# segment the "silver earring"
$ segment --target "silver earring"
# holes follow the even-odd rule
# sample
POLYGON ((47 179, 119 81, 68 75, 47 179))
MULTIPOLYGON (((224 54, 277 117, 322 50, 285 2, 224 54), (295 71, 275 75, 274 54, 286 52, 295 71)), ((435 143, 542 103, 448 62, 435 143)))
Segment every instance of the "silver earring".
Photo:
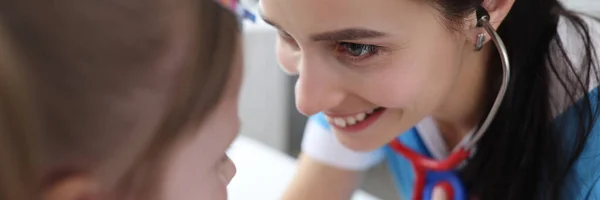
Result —
POLYGON ((483 48, 485 39, 486 39, 485 33, 481 33, 477 35, 476 47, 475 48, 476 51, 480 51, 483 48))

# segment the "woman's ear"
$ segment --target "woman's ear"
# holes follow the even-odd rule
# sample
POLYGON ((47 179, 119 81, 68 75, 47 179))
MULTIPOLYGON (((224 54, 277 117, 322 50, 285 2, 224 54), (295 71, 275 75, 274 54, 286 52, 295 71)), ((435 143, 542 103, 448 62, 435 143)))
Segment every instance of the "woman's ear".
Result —
POLYGON ((93 178, 91 176, 78 174, 73 174, 65 177, 62 177, 46 185, 43 195, 42 199, 45 200, 106 200, 102 196, 101 188, 99 183, 93 178))
POLYGON ((508 14, 514 4, 515 0, 484 0, 481 6, 489 13, 490 17, 490 24, 495 28, 493 29, 497 29, 504 20, 508 14))
MULTIPOLYGON (((496 31, 502 23, 510 11, 514 4, 515 0, 484 0, 481 5, 480 9, 485 9, 489 15, 490 18, 489 21, 490 24, 496 31)), ((473 22, 468 29, 465 36, 469 39, 467 40, 472 43, 476 50, 480 49, 483 45, 490 42, 491 38, 484 28, 476 26, 478 20, 475 14, 472 14, 473 22)))

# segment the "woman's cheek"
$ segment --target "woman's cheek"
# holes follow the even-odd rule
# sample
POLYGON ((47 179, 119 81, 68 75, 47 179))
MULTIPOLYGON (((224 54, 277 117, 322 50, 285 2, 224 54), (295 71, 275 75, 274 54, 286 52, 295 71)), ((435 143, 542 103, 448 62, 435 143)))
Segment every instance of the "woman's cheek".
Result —
POLYGON ((394 73, 387 73, 387 75, 381 76, 371 81, 368 88, 363 88, 362 91, 369 93, 364 96, 370 96, 369 101, 379 106, 390 108, 401 108, 403 109, 419 101, 421 94, 427 91, 425 80, 421 77, 410 74, 394 72, 394 73))
POLYGON ((399 108, 404 109, 409 105, 413 104, 413 102, 415 102, 417 98, 414 91, 417 88, 409 87, 405 87, 405 89, 401 89, 404 88, 400 86, 397 88, 388 90, 388 91, 382 94, 383 97, 385 95, 380 106, 381 106, 389 108, 399 108))
POLYGON ((298 58, 299 57, 294 54, 299 54, 289 47, 289 45, 285 44, 280 40, 282 39, 277 39, 276 50, 277 59, 279 63, 280 68, 287 74, 289 75, 293 75, 298 74, 298 70, 297 66, 298 62, 298 58))

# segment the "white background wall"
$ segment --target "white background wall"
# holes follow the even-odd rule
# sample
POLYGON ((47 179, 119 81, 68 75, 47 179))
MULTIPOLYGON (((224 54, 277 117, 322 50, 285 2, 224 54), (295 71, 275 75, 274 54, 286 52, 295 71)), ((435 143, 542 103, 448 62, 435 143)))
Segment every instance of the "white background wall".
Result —
POLYGON ((293 107, 290 92, 293 88, 289 87, 289 77, 280 70, 275 55, 275 49, 276 33, 275 29, 265 24, 260 18, 256 23, 244 22, 244 76, 243 85, 241 89, 240 102, 241 134, 251 137, 281 151, 287 151, 288 147, 289 128, 288 124, 290 116, 288 111, 290 107, 293 107))
POLYGON ((563 4, 564 3, 566 7, 583 12, 586 12, 594 15, 600 17, 600 0, 563 0, 563 4))

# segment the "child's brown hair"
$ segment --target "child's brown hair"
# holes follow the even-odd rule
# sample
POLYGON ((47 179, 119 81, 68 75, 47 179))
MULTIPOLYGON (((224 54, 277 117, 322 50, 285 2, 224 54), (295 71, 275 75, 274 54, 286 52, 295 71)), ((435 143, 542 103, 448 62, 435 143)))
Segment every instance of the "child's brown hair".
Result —
POLYGON ((0 1, 0 199, 13 200, 40 199, 44 189, 66 173, 85 173, 96 177, 119 199, 152 199, 161 175, 161 165, 175 141, 188 132, 189 127, 198 127, 218 102, 230 72, 231 63, 238 40, 238 23, 233 15, 211 0, 70 0, 21 0, 17 1, 0 1))

